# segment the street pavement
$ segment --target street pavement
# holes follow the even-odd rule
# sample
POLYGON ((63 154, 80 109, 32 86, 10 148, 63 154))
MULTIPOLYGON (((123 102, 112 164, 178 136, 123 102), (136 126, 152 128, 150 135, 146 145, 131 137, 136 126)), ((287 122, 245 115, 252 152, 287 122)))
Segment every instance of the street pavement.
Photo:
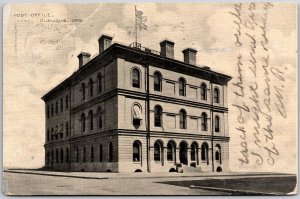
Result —
POLYGON ((216 189, 207 188, 193 185, 204 180, 219 179, 220 182, 226 179, 260 178, 264 179, 270 177, 287 177, 288 180, 293 175, 265 173, 216 173, 135 173, 129 174, 107 173, 79 172, 55 172, 32 170, 9 170, 3 172, 3 192, 7 195, 234 195, 236 192, 224 188, 216 189))

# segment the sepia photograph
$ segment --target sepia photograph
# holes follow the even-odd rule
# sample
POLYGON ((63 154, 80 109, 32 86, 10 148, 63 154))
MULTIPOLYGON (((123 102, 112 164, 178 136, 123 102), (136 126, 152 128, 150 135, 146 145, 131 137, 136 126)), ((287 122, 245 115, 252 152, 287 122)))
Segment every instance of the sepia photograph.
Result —
POLYGON ((126 196, 248 195, 294 195, 298 193, 298 137, 297 132, 298 88, 297 69, 298 49, 297 4, 272 2, 256 3, 152 3, 23 3, 3 5, 3 150, 2 191, 4 195, 11 196, 29 195, 34 196, 66 196, 71 195, 126 196))

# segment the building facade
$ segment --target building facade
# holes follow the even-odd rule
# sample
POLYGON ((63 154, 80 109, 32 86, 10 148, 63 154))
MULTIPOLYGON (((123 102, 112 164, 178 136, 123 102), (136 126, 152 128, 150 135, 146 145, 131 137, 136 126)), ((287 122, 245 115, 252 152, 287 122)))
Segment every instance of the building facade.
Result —
POLYGON ((193 171, 200 172, 229 170, 229 145, 227 91, 227 84, 232 77, 212 71, 209 67, 196 66, 196 50, 188 48, 183 51, 184 63, 174 59, 174 43, 167 40, 160 43, 160 52, 143 47, 138 43, 134 43, 129 46, 113 43, 111 37, 103 35, 99 39, 99 55, 90 60, 90 54, 84 52, 78 55, 79 63, 79 69, 53 89, 42 97, 45 103, 46 116, 45 165, 48 170, 73 171, 127 172, 162 172, 179 171, 188 172, 193 171))

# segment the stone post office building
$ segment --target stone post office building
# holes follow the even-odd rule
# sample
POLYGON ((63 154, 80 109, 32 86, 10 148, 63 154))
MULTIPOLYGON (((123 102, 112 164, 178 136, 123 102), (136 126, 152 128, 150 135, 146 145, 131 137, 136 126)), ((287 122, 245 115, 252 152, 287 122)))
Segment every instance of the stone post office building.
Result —
POLYGON ((79 63, 79 69, 66 79, 42 97, 45 103, 46 120, 45 159, 46 168, 50 170, 69 171, 129 172, 158 172, 181 171, 186 172, 225 171, 229 169, 229 141, 227 95, 227 84, 232 77, 213 71, 208 67, 196 66, 196 50, 189 48, 183 50, 184 63, 173 58, 175 43, 165 40, 160 43, 160 52, 146 48, 137 42, 127 46, 116 43, 112 44, 112 37, 102 35, 99 39, 99 55, 90 60, 90 54, 83 52, 78 55, 79 63))

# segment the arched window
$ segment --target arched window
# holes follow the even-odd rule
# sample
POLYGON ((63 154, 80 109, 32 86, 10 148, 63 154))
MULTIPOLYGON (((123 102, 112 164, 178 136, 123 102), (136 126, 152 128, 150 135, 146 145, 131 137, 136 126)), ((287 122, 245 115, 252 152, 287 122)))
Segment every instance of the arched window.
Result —
POLYGON ((69 98, 67 94, 65 99, 66 109, 70 108, 69 107, 69 98))
POLYGON ((132 113, 133 125, 137 127, 138 126, 140 126, 140 122, 142 119, 142 115, 141 108, 139 104, 134 104, 132 108, 132 113))
POLYGON ((64 154, 63 149, 60 149, 60 162, 63 163, 64 161, 64 154))
POLYGON ((93 95, 93 81, 91 78, 89 81, 89 94, 91 98, 93 95))
POLYGON ((85 127, 86 129, 85 125, 85 121, 86 123, 85 119, 86 121, 85 115, 83 112, 81 115, 81 131, 84 132, 85 132, 85 127))
POLYGON ((54 151, 52 149, 51 154, 51 159, 50 164, 53 165, 54 161, 54 151))
POLYGON ((108 149, 108 161, 111 162, 112 162, 113 158, 113 147, 112 143, 110 143, 108 149))
POLYGON ((169 143, 168 141, 167 148, 167 160, 170 161, 174 161, 175 148, 175 144, 171 141, 169 143))
POLYGON ((216 86, 214 89, 214 103, 219 103, 219 96, 220 98, 219 94, 219 90, 216 86))
POLYGON ((79 161, 79 150, 77 146, 75 151, 76 159, 77 164, 79 161))
POLYGON ((85 83, 82 83, 81 85, 82 99, 83 100, 85 100, 85 83))
POLYGON ((205 83, 202 83, 201 86, 200 90, 201 88, 201 100, 207 100, 207 87, 205 83))
POLYGON ((57 148, 56 150, 56 155, 55 153, 56 159, 56 161, 54 162, 58 163, 59 161, 59 152, 57 148))
POLYGON ((162 89, 162 77, 160 73, 159 72, 155 72, 154 75, 154 90, 156 91, 160 91, 161 93, 162 89))
POLYGON ((95 147, 91 146, 91 162, 94 162, 95 157, 94 154, 94 148, 95 147))
POLYGON ((101 93, 102 91, 102 77, 101 73, 98 73, 97 77, 98 83, 98 93, 101 93))
POLYGON ((66 163, 69 163, 69 157, 70 159, 69 152, 69 148, 66 148, 66 163))
POLYGON ((97 111, 98 125, 98 129, 102 129, 103 125, 103 116, 102 112, 101 107, 98 107, 97 111))
POLYGON ((162 148, 160 143, 159 142, 155 142, 154 147, 154 161, 161 161, 161 149, 162 151, 161 147, 162 148))
POLYGON ((102 162, 103 160, 103 153, 102 144, 100 144, 99 149, 99 162, 102 162))
POLYGON ((201 116, 201 130, 203 131, 207 131, 207 126, 208 128, 207 121, 207 114, 206 113, 202 113, 201 116))
POLYGON ((180 129, 186 129, 187 128, 186 121, 186 111, 182 109, 182 111, 181 109, 179 114, 180 118, 180 129))
POLYGON ((58 125, 56 125, 55 130, 56 128, 55 133, 54 135, 56 140, 58 139, 58 134, 59 136, 58 129, 58 125))
POLYGON ((63 127, 64 129, 63 124, 61 124, 59 130, 58 129, 60 138, 63 138, 63 127))
POLYGON ((180 78, 179 81, 179 95, 181 96, 185 96, 186 94, 186 81, 182 78, 180 78))
POLYGON ((218 143, 216 146, 215 156, 215 160, 221 164, 221 147, 218 143))
POLYGON ((58 102, 56 101, 55 113, 58 114, 58 102))
POLYGON ((63 98, 60 99, 60 104, 61 106, 60 107, 62 113, 63 111, 63 98))
POLYGON ((208 157, 208 144, 207 143, 203 143, 201 146, 201 159, 202 161, 206 161, 207 162, 207 166, 209 162, 208 157))
POLYGON ((141 158, 141 146, 139 141, 134 141, 133 146, 133 162, 140 162, 141 158))
POLYGON ((188 157, 188 147, 187 142, 183 141, 181 141, 179 145, 179 162, 183 164, 188 165, 189 158, 188 157))
POLYGON ((54 130, 55 129, 51 128, 51 140, 55 139, 54 138, 54 130))
POLYGON ((219 116, 215 116, 215 132, 220 132, 220 120, 219 116))
POLYGON ((69 135, 69 124, 70 123, 66 122, 66 128, 65 129, 66 133, 66 137, 70 136, 69 135))
POLYGON ((51 117, 53 117, 54 113, 54 107, 52 103, 51 105, 51 117))
POLYGON ((191 161, 196 161, 198 158, 197 159, 198 155, 198 148, 197 143, 192 143, 191 148, 191 161))
POLYGON ((134 68, 132 71, 132 87, 139 88, 140 88, 140 73, 138 69, 134 68))
POLYGON ((84 145, 83 150, 83 162, 86 162, 86 147, 84 145))
POLYGON ((93 130, 93 112, 91 109, 89 112, 89 122, 90 126, 89 124, 90 130, 93 130))
POLYGON ((155 107, 155 126, 157 127, 161 127, 162 125, 162 110, 161 106, 157 105, 155 107))

